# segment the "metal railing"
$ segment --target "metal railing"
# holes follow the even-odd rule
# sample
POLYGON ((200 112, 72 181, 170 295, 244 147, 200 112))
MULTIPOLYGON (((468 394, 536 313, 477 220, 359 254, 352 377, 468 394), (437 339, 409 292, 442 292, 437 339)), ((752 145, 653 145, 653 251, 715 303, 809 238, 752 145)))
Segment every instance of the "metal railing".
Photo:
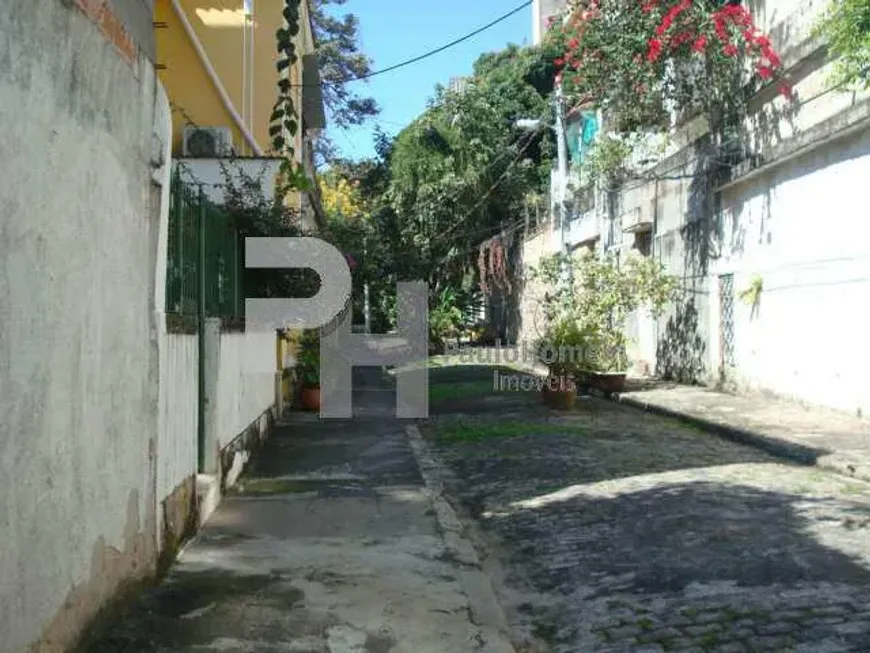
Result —
POLYGON ((181 182, 179 175, 175 175, 172 180, 169 216, 166 289, 166 313, 176 315, 231 318, 243 317, 243 307, 241 295, 241 246, 239 233, 231 217, 207 199, 202 189, 181 182))

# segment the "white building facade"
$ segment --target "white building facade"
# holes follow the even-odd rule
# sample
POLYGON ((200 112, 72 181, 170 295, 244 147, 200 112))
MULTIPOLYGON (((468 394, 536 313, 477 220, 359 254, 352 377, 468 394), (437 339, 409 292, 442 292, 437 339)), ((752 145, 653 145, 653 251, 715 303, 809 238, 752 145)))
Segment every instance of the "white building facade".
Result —
POLYGON ((819 0, 762 0, 751 7, 758 26, 771 35, 794 87, 792 101, 778 96, 775 89, 763 90, 751 103, 746 129, 752 164, 742 163, 712 174, 718 154, 708 144, 705 120, 700 117, 673 128, 665 154, 635 170, 636 177, 611 194, 578 189, 575 174, 566 233, 569 249, 588 245, 623 256, 631 249, 658 259, 680 280, 681 298, 660 320, 645 314, 633 317, 627 328, 634 341, 631 354, 636 371, 646 371, 684 382, 718 385, 741 391, 759 391, 860 415, 870 414, 870 386, 862 376, 870 367, 870 348, 861 337, 867 323, 862 298, 870 297, 870 224, 861 210, 865 200, 862 181, 870 178, 870 101, 867 94, 833 89, 828 82, 831 70, 823 42, 811 37, 811 28, 827 3, 819 0))

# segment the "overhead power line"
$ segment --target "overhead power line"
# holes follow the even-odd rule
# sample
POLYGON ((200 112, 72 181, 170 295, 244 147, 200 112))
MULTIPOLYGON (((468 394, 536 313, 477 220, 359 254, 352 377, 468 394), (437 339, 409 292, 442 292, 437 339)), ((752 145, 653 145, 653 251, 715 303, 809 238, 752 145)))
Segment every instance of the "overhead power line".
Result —
POLYGON ((534 133, 530 133, 526 135, 527 140, 520 149, 516 156, 510 161, 503 172, 481 197, 478 202, 457 221, 439 236, 432 241, 434 242, 441 242, 456 230, 460 226, 466 222, 487 200, 511 172, 513 167, 519 162, 527 150, 534 141, 534 133))
MULTIPOLYGON (((385 68, 337 82, 326 82, 315 86, 334 86, 364 80, 396 70, 413 64, 433 56, 451 48, 476 36, 518 13, 532 4, 532 0, 528 0, 514 9, 485 25, 471 32, 444 45, 420 55, 385 68)), ((293 86, 300 87, 313 86, 302 84, 293 86)))

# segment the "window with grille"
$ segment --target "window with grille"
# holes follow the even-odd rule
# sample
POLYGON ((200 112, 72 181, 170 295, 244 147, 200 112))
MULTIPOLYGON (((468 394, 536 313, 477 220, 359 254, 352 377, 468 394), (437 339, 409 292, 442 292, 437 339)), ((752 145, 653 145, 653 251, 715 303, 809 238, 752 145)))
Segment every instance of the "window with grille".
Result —
POLYGON ((719 276, 720 318, 720 336, 721 362, 723 367, 733 367, 735 363, 734 350, 734 283, 732 274, 719 276))

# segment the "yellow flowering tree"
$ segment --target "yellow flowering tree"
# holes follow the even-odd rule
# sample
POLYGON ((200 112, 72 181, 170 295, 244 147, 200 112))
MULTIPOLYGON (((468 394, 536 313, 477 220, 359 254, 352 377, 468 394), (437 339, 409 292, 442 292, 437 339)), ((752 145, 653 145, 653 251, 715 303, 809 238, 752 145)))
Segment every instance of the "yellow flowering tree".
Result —
POLYGON ((323 208, 330 218, 356 219, 362 217, 367 211, 366 204, 359 191, 357 182, 349 180, 330 171, 323 175, 320 180, 323 208))

